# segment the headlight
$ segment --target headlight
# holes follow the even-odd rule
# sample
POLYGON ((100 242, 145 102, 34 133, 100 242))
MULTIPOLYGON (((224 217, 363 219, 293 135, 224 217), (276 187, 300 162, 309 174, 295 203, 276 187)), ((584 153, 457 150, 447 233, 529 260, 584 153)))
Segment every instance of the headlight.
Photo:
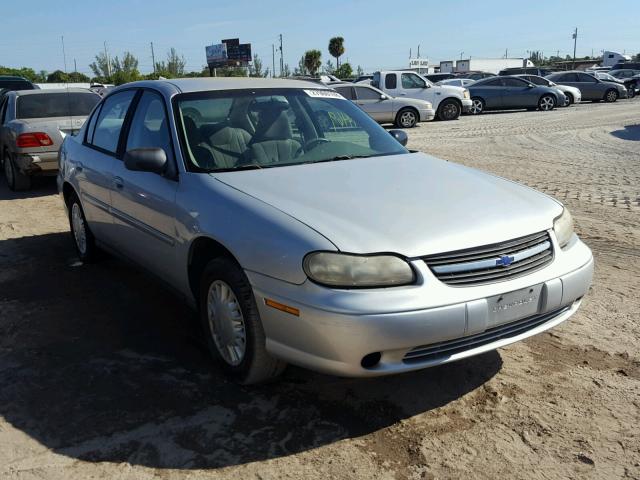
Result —
POLYGON ((561 248, 567 245, 572 237, 574 232, 573 227, 573 221, 569 210, 565 207, 561 215, 554 220, 554 226, 553 228, 559 244, 561 248))
POLYGON ((303 265, 305 272, 310 279, 318 283, 334 287, 385 287, 410 284, 414 282, 414 273, 410 265, 399 257, 388 255, 374 255, 366 256, 327 252, 314 252, 306 256, 303 265))
POLYGON ((463 97, 466 99, 469 99, 470 98, 470 94, 468 90, 465 89, 463 93, 463 97))

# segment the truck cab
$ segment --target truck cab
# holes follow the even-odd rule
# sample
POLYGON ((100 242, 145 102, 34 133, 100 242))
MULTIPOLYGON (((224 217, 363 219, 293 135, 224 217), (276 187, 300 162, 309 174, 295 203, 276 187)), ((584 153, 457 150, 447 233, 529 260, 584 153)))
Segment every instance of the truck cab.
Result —
POLYGON ((461 87, 435 85, 418 73, 410 71, 380 71, 374 73, 371 84, 392 97, 421 99, 432 103, 437 118, 441 120, 456 120, 462 112, 467 112, 472 104, 468 90, 461 87))

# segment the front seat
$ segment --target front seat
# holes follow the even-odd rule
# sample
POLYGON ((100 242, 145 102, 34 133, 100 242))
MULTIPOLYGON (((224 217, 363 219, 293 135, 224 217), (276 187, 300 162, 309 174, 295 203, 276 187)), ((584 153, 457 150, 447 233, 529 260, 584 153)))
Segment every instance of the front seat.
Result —
POLYGON ((295 158, 301 148, 301 144, 292 138, 293 134, 289 120, 285 111, 281 110, 265 110, 261 112, 255 135, 249 151, 249 157, 252 162, 264 165, 276 163, 288 163, 295 158))
POLYGON ((198 167, 205 169, 225 168, 216 163, 212 150, 203 137, 194 120, 188 116, 183 117, 186 134, 189 147, 193 156, 194 161, 198 167))
POLYGON ((247 151, 248 145, 251 140, 251 134, 242 128, 231 126, 225 126, 210 135, 206 140, 208 144, 211 148, 216 162, 220 168, 231 168, 235 166, 243 154, 247 151))

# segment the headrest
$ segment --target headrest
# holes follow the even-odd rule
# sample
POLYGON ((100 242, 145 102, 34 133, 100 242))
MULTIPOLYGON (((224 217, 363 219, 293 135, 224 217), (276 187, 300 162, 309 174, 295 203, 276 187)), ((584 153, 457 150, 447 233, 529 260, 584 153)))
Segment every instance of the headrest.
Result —
POLYGON ((272 109, 274 110, 263 110, 260 115, 256 129, 255 141, 280 140, 288 140, 292 138, 292 131, 287 114, 284 110, 272 109))
POLYGON ((195 122, 192 118, 188 116, 183 117, 185 129, 188 141, 191 144, 200 144, 203 140, 201 133, 195 122))

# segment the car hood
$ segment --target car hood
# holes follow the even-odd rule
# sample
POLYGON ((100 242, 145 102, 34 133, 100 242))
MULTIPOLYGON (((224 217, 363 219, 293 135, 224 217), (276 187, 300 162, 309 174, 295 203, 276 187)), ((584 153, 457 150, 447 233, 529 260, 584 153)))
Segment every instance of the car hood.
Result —
POLYGON ((357 253, 394 252, 409 257, 415 257, 494 243, 549 229, 563 207, 550 197, 522 185, 463 166, 418 153, 407 154, 275 168, 211 174, 218 180, 282 211, 324 235, 341 251, 357 253))

